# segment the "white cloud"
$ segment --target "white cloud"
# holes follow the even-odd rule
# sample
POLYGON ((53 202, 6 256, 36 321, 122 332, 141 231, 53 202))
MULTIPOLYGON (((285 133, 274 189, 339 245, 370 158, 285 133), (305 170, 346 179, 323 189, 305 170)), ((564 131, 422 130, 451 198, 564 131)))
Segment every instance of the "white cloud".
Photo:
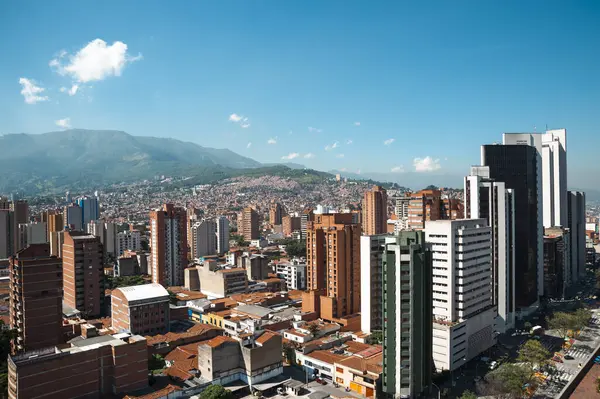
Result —
POLYGON ((236 122, 240 122, 243 118, 242 116, 235 113, 234 113, 229 116, 229 121, 236 122))
POLYGON ((412 161, 416 172, 426 172, 433 171, 441 169, 441 166, 438 159, 434 159, 429 156, 424 157, 426 158, 416 158, 412 161))
POLYGON ((387 146, 393 144, 391 143, 395 142, 395 140, 396 139, 392 138, 386 140, 382 143, 387 146))
POLYGON ((348 139, 346 142, 347 145, 349 145, 353 144, 353 140, 352 139, 348 139))
POLYGON ((247 128, 251 126, 250 123, 242 123, 241 122, 240 127, 244 128, 247 128))
POLYGON ((320 133, 322 132, 322 129, 312 127, 308 127, 309 132, 313 132, 320 133))
POLYGON ((344 168, 341 168, 340 171, 342 172, 344 172, 348 169, 344 168))
POLYGON ((325 146, 325 150, 328 151, 332 150, 339 147, 339 142, 337 141, 333 143, 333 144, 325 146))
POLYGON ((120 41, 116 41, 111 45, 100 39, 96 39, 88 43, 88 44, 73 55, 68 55, 66 51, 61 51, 57 56, 49 62, 49 66, 56 69, 62 75, 70 76, 76 82, 84 83, 94 81, 100 81, 112 76, 120 76, 125 66, 131 63, 142 59, 142 55, 132 56, 127 53, 128 45, 120 41), (68 62, 63 64, 63 59, 68 56, 68 62))
POLYGON ((316 156, 312 153, 308 153, 304 155, 304 158, 308 159, 313 158, 316 156))
POLYGON ((281 159, 286 160, 291 160, 296 158, 299 157, 300 154, 298 153, 291 153, 285 156, 282 156, 281 159))
POLYGON ((344 158, 344 154, 338 154, 337 153, 336 158, 344 158))
POLYGON ((391 172, 396 173, 402 173, 404 172, 404 168, 401 164, 400 166, 396 166, 392 168, 391 167, 391 172))
POLYGON ((267 144, 273 145, 277 143, 277 138, 270 138, 267 142, 267 144))
POLYGON ((41 87, 36 85, 36 82, 32 79, 24 78, 20 78, 18 83, 22 86, 21 93, 24 97, 26 104, 36 104, 37 102, 48 101, 50 97, 40 95, 46 90, 41 87))
POLYGON ((55 123, 58 126, 65 129, 70 129, 71 127, 70 119, 68 116, 67 118, 56 120, 55 123))
POLYGON ((246 147, 246 148, 250 148, 252 145, 251 141, 250 143, 249 141, 246 147))
POLYGON ((357 126, 360 126, 362 124, 358 121, 353 123, 355 124, 353 125, 357 126))

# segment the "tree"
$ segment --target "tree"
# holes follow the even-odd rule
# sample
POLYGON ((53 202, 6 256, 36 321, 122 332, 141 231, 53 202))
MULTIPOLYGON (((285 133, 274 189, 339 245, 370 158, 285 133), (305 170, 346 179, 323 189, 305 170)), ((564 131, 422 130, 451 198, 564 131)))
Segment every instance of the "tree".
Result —
POLYGON ((286 253, 291 257, 306 257, 306 241, 304 240, 290 240, 286 245, 286 253))
POLYGON ((580 330, 587 326, 592 316, 592 312, 590 310, 583 308, 581 308, 576 310, 576 311, 573 315, 574 320, 573 321, 574 329, 576 330, 580 330))
POLYGON ((530 331, 532 327, 532 324, 529 322, 525 322, 524 325, 525 330, 530 331))
POLYGON ((461 395, 459 399, 477 399, 477 395, 470 391, 471 390, 467 390, 465 391, 464 391, 462 395, 461 395))
POLYGON ((486 376, 485 395, 513 398, 522 397, 524 390, 527 384, 531 384, 530 376, 530 370, 526 366, 508 363, 504 363, 495 370, 486 376))
POLYGON ((231 391, 227 390, 221 385, 210 385, 208 388, 201 392, 200 399, 233 399, 234 397, 231 391))
POLYGON ((549 359, 551 355, 549 351, 536 339, 532 339, 525 342, 519 349, 517 360, 520 362, 525 363, 530 369, 532 376, 535 372, 535 368, 540 368, 547 364, 549 359))
POLYGON ((371 332, 371 343, 374 344, 382 344, 383 340, 383 332, 380 330, 375 330, 371 332))
POLYGON ((296 363, 295 349, 296 349, 294 344, 290 342, 286 342, 282 344, 283 352, 283 353, 288 364, 292 365, 296 363))
POLYGON ((316 323, 309 323, 306 327, 313 337, 316 337, 318 332, 320 328, 318 324, 316 323))
POLYGON ((567 337, 569 329, 572 329, 573 323, 573 319, 570 314, 563 312, 555 312, 551 317, 546 317, 548 328, 553 330, 557 330, 560 335, 563 339, 567 337))
POLYGON ((171 291, 169 290, 167 290, 169 296, 169 300, 171 304, 176 304, 178 300, 177 295, 171 291))
POLYGON ((17 334, 16 330, 4 330, 4 322, 0 319, 0 389, 2 393, 8 392, 8 365, 7 358, 10 353, 11 345, 11 341, 16 338, 17 334))
POLYGON ((148 363, 148 368, 153 371, 156 370, 161 370, 165 368, 165 363, 164 359, 161 355, 157 354, 154 354, 150 359, 148 363))

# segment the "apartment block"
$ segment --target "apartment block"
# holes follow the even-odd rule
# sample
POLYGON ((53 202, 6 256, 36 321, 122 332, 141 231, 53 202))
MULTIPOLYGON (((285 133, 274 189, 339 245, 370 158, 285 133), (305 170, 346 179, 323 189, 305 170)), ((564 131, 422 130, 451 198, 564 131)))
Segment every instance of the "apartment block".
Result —
POLYGON ((422 190, 418 192, 411 193, 408 208, 408 229, 425 229, 425 221, 435 221, 441 219, 441 192, 438 190, 422 190))
POLYGON ((568 191, 567 200, 567 221, 571 236, 571 279, 574 284, 576 282, 585 275, 585 247, 586 243, 585 226, 585 211, 586 205, 585 192, 568 191))
POLYGON ((151 236, 152 272, 153 282, 167 286, 178 286, 183 285, 184 277, 184 270, 187 265, 188 259, 188 246, 186 213, 185 209, 176 207, 171 204, 164 204, 163 208, 150 212, 151 236))
POLYGON ((191 255, 192 259, 196 259, 207 256, 216 255, 217 253, 217 234, 216 236, 217 224, 211 220, 203 220, 194 223, 191 229, 192 236, 190 238, 191 255))
POLYGON ((386 190, 379 186, 374 186, 371 190, 364 193, 364 197, 362 203, 362 221, 363 233, 366 235, 382 234, 387 232, 387 194, 386 190))
POLYGON ((83 216, 82 211, 79 205, 75 204, 68 204, 64 210, 64 214, 63 218, 65 222, 65 226, 72 230, 81 231, 83 230, 85 225, 83 223, 83 216))
POLYGON ((425 241, 425 233, 421 231, 403 231, 399 235, 386 237, 382 255, 382 327, 384 343, 383 350, 382 391, 392 397, 418 397, 429 392, 431 387, 433 347, 432 322, 432 253, 430 247, 425 241))
POLYGON ((36 399, 40 398, 55 399, 87 398, 97 399, 115 396, 121 397, 128 393, 148 387, 148 353, 146 339, 140 336, 127 334, 106 335, 71 341, 70 346, 65 348, 53 346, 8 357, 8 399, 36 399))
POLYGON ((19 248, 25 248, 32 244, 43 244, 49 242, 47 234, 47 224, 44 222, 37 222, 33 223, 20 224, 18 227, 19 241, 19 248))
POLYGON ((63 270, 61 259, 50 254, 50 248, 48 244, 34 244, 16 253, 9 261, 10 319, 10 326, 17 331, 17 337, 13 344, 13 350, 17 352, 36 350, 61 343, 62 337, 62 304, 63 270))
POLYGON ((301 217, 298 217, 290 215, 287 215, 282 218, 282 232, 284 236, 289 237, 295 232, 301 230, 301 217))
POLYGON ((124 254, 128 250, 133 251, 137 251, 141 250, 141 235, 140 231, 136 230, 128 230, 121 232, 117 233, 116 238, 116 256, 120 256, 124 254))
POLYGON ((225 216, 221 216, 216 219, 217 227, 216 225, 217 232, 216 230, 217 244, 217 254, 221 255, 227 253, 229 250, 229 220, 225 216))
POLYGON ((281 225, 282 223, 282 216, 283 218, 285 212, 284 211, 282 205, 279 203, 272 203, 271 205, 270 203, 269 214, 269 220, 271 225, 281 225))
POLYGON ((24 248, 23 243, 20 241, 18 232, 19 230, 19 225, 26 224, 30 222, 29 213, 29 208, 27 200, 16 200, 14 201, 10 201, 9 205, 13 215, 13 222, 12 231, 14 232, 13 237, 13 251, 16 252, 24 248))
POLYGON ((259 238, 259 219, 258 214, 254 208, 250 207, 245 207, 242 212, 242 228, 240 231, 246 241, 251 241, 259 238))
POLYGON ((64 304, 78 310, 87 317, 96 317, 102 315, 104 311, 104 277, 103 248, 99 238, 94 235, 73 231, 64 233, 64 240, 62 252, 63 258, 63 276, 64 304))
POLYGON ((169 293, 161 284, 152 284, 117 288, 111 292, 111 305, 112 327, 120 332, 126 331, 133 334, 148 335, 164 334, 168 332, 169 328, 169 293))
POLYGON ((286 286, 288 291, 293 290, 302 290, 306 289, 306 264, 296 262, 281 262, 276 265, 276 273, 278 277, 284 279, 286 282, 286 286))
POLYGON ((361 330, 366 333, 383 330, 383 259, 387 234, 378 234, 380 235, 361 236, 360 241, 360 255, 361 261, 360 265, 361 275, 361 330))
POLYGON ((269 258, 264 255, 241 255, 237 260, 237 266, 246 270, 248 280, 256 281, 260 280, 264 280, 269 278, 269 274, 272 270, 269 265, 269 258))
POLYGON ((486 219, 465 219, 453 221, 428 221, 425 230, 427 243, 431 244, 433 272, 433 357, 436 370, 454 370, 480 354, 495 344, 496 334, 493 325, 498 312, 493 302, 492 281, 493 258, 492 228, 488 227, 486 219))
POLYGON ((352 214, 337 214, 316 214, 314 222, 309 222, 307 228, 307 288, 319 293, 318 304, 303 304, 303 308, 318 308, 323 319, 332 320, 360 312, 360 245, 361 225, 352 223, 352 214))
POLYGON ((186 288, 193 289, 198 284, 200 291, 204 294, 211 298, 220 298, 227 297, 233 294, 247 292, 248 288, 248 282, 247 271, 242 268, 235 268, 218 266, 215 261, 205 261, 202 264, 195 267, 191 267, 185 270, 187 276, 186 281, 186 288))
POLYGON ((14 238, 13 238, 16 233, 14 230, 14 213, 9 209, 0 209, 0 259, 5 259, 9 257, 14 254, 14 238))
POLYGON ((301 221, 301 228, 300 226, 301 234, 301 239, 305 241, 307 234, 307 230, 308 222, 310 222, 314 220, 314 214, 313 210, 309 209, 305 209, 302 213, 300 217, 301 221))

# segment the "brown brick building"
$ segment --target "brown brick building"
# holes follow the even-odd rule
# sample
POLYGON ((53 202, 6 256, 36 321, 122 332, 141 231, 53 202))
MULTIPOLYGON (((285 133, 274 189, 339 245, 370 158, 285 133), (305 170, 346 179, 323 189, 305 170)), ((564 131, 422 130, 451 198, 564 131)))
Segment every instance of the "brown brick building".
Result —
POLYGON ((162 285, 153 283, 144 285, 118 288, 112 291, 111 300, 112 327, 118 331, 127 331, 135 334, 146 335, 163 334, 168 332, 169 328, 169 293, 162 285))
POLYGON ((282 219, 282 233, 286 236, 291 236, 294 231, 298 231, 301 230, 301 218, 299 217, 290 216, 288 215, 289 216, 284 216, 282 219))
POLYGON ((50 246, 46 244, 34 244, 19 252, 9 260, 10 294, 10 327, 17 330, 17 338, 13 345, 13 349, 18 352, 38 349, 59 344, 62 339, 61 327, 62 323, 62 263, 60 259, 50 255, 50 246))
POLYGON ((151 245, 152 267, 152 282, 167 286, 179 286, 183 285, 184 279, 184 270, 188 263, 188 238, 187 213, 185 209, 176 207, 172 204, 164 204, 163 208, 150 212, 151 245))
POLYGON ((383 234, 387 232, 387 194, 386 190, 379 186, 375 186, 369 191, 365 192, 362 204, 362 225, 364 234, 367 235, 383 234))
POLYGON ((143 389, 148 386, 148 364, 146 339, 140 336, 125 334, 99 336, 85 339, 73 340, 70 347, 62 349, 51 347, 32 352, 28 352, 15 356, 8 356, 8 398, 13 399, 36 399, 103 398, 143 389))
POLYGON ((87 317, 93 317, 100 316, 104 310, 104 280, 103 257, 103 248, 99 237, 85 233, 72 231, 64 233, 64 242, 62 247, 63 263, 63 276, 64 304, 78 310, 87 317))
POLYGON ((282 205, 278 203, 273 203, 270 205, 269 216, 269 220, 272 226, 273 225, 281 225, 282 223, 282 216, 283 218, 285 212, 284 211, 282 205))
POLYGON ((422 190, 415 193, 411 193, 408 208, 408 227, 411 229, 425 229, 425 221, 434 221, 442 219, 441 210, 441 194, 439 190, 422 190))
POLYGON ((259 235, 259 220, 258 213, 251 207, 245 207, 242 213, 242 226, 241 233, 246 241, 249 241, 260 238, 259 235))
POLYGON ((320 310, 321 317, 330 320, 339 318, 356 313, 360 311, 360 244, 361 226, 352 222, 352 214, 316 214, 314 222, 309 222, 307 230, 307 290, 318 290, 320 294, 319 304, 303 304, 303 309, 320 310))

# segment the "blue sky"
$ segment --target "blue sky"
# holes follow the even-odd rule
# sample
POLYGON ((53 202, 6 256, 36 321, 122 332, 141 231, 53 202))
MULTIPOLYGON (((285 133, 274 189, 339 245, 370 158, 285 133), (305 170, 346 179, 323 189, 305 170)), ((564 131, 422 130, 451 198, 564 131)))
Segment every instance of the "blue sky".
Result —
POLYGON ((346 1, 237 1, 209 2, 174 1, 32 2, 0 2, 0 123, 0 133, 39 133, 61 129, 55 123, 79 128, 123 130, 131 134, 171 137, 213 147, 228 148, 262 162, 277 162, 290 154, 298 154, 293 161, 315 168, 370 172, 414 172, 417 165, 425 183, 429 175, 466 175, 469 165, 479 162, 479 145, 501 140, 501 132, 567 127, 570 186, 593 188, 600 180, 597 175, 598 121, 600 110, 600 3, 595 1, 444 1, 427 3, 346 1), (21 92, 25 87, 29 101, 21 92))

